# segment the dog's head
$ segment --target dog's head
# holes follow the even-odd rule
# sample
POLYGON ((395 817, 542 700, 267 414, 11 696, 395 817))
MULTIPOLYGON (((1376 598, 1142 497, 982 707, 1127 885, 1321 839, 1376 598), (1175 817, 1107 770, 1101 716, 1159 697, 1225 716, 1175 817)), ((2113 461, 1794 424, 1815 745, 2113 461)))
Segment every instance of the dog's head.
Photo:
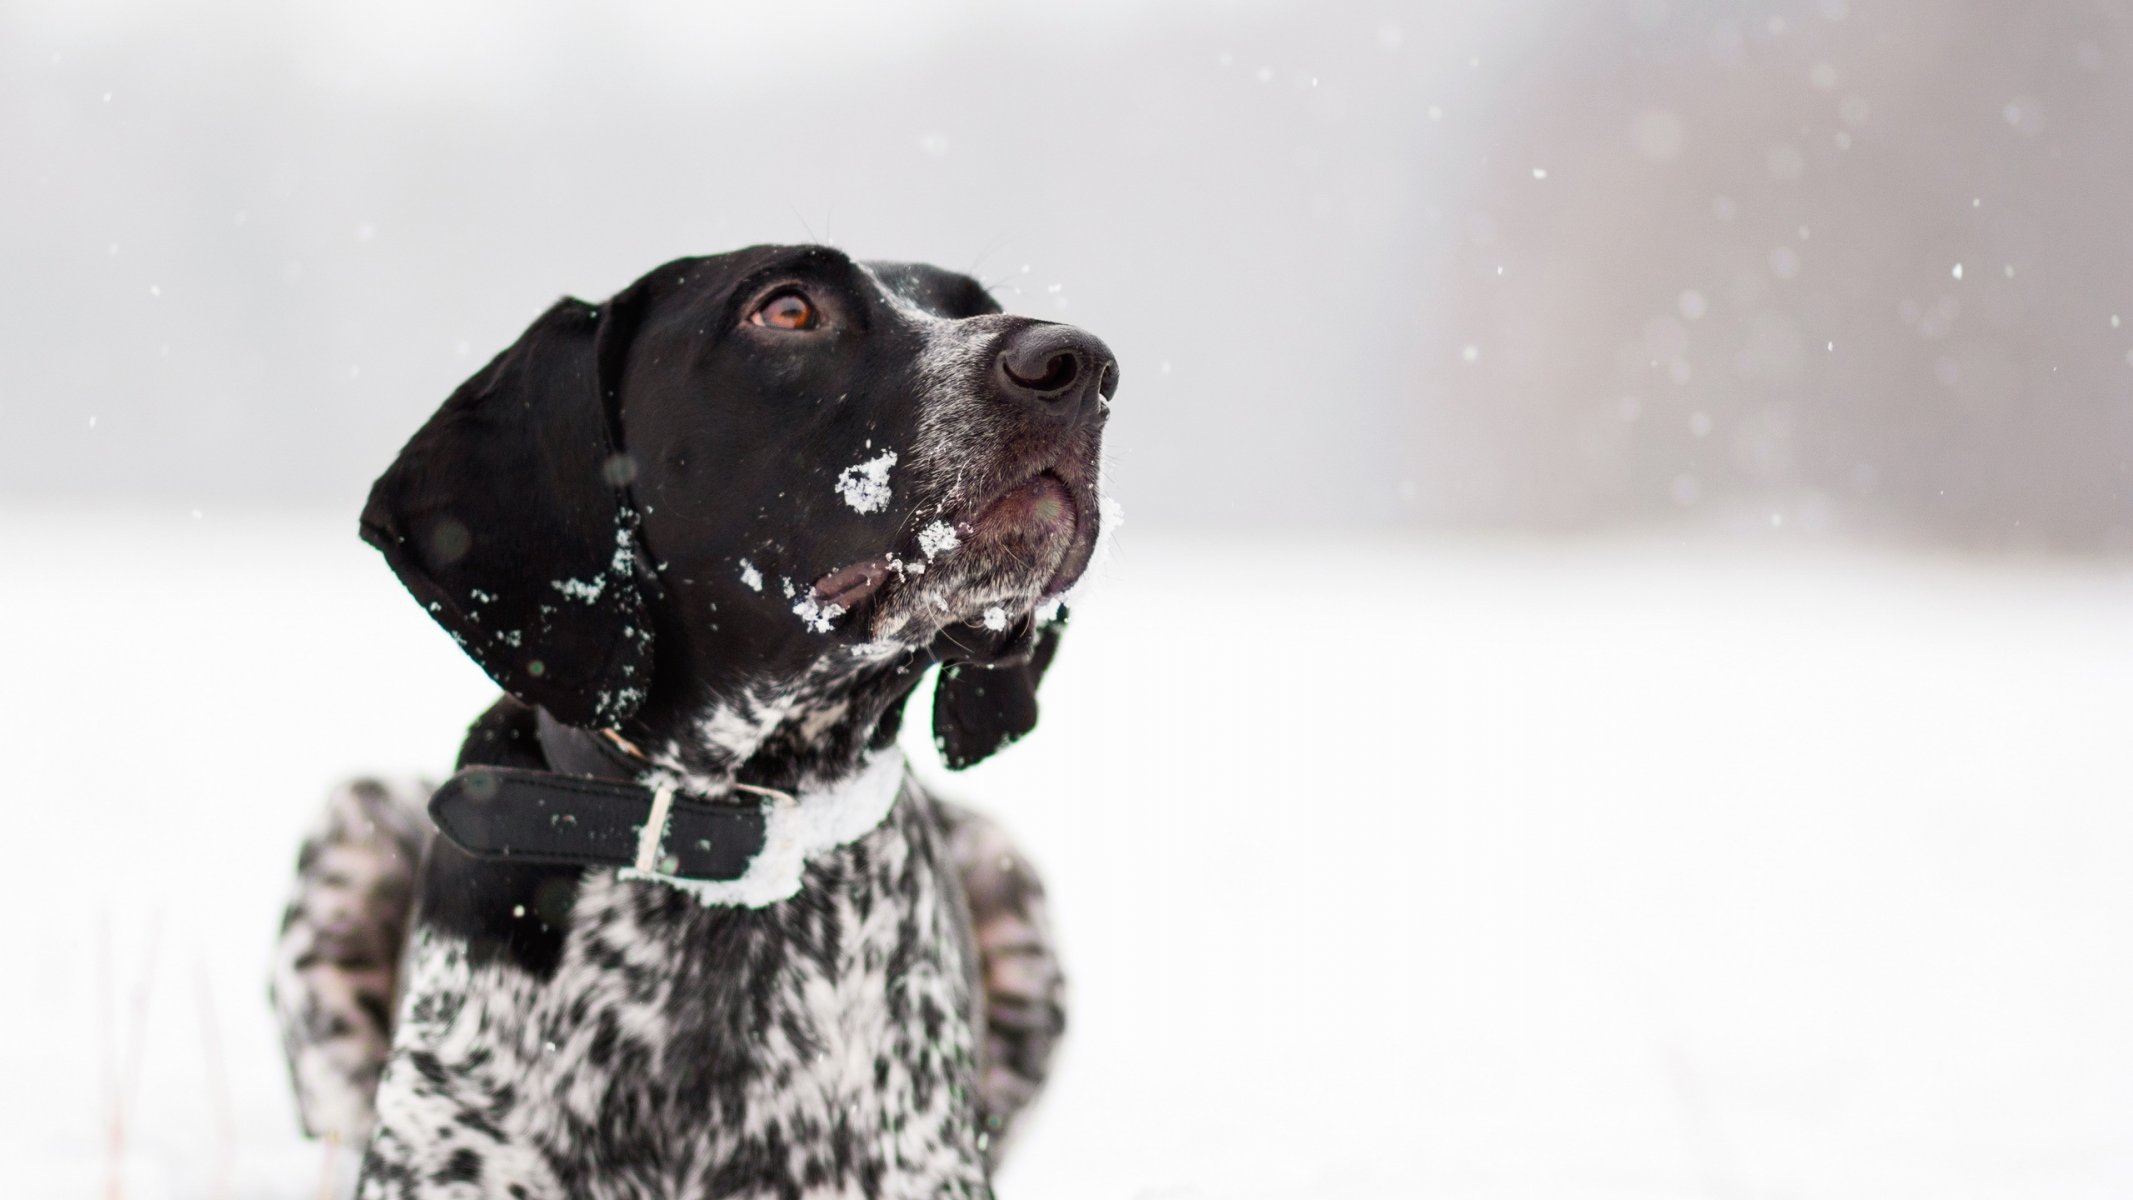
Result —
MULTIPOLYGON (((974 279, 922 265, 860 264, 827 247, 760 247, 664 265, 601 306, 565 299, 448 399, 374 486, 361 526, 414 595, 503 688, 572 725, 626 727, 671 742, 738 719, 758 742, 804 689, 824 722, 845 714, 843 695, 859 687, 892 712, 928 661, 946 663, 935 706, 936 735, 953 766, 975 761, 1035 724, 1034 689, 1059 635, 1058 600, 1088 566, 1100 521, 1097 486, 1100 437, 1119 369, 1102 341, 1069 326, 1007 315, 974 279)), ((733 735, 729 749, 745 759, 749 736, 733 735)))

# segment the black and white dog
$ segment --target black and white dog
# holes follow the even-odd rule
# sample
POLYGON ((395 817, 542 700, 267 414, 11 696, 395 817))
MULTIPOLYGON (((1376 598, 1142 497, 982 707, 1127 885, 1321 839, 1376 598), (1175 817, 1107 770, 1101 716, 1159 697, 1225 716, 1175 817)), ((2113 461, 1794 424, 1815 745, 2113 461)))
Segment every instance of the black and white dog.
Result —
POLYGON ((1099 527, 1099 441, 1119 371, 1104 343, 1072 327, 1007 315, 973 279, 927 266, 858 263, 827 247, 761 247, 662 265, 602 306, 565 299, 448 399, 375 486, 361 528, 432 617, 509 693, 471 728, 457 776, 436 798, 443 838, 410 805, 428 797, 364 782, 341 790, 303 853, 273 986, 305 1120, 314 1133, 368 1139, 360 1196, 659 1197, 985 1197, 1002 1136, 1041 1083, 1064 1015, 1037 882, 995 826, 926 794, 906 772, 894 744, 904 702, 930 664, 943 665, 931 716, 949 765, 971 764, 1034 726, 1036 688, 1064 625, 1060 600, 1089 564, 1099 527))

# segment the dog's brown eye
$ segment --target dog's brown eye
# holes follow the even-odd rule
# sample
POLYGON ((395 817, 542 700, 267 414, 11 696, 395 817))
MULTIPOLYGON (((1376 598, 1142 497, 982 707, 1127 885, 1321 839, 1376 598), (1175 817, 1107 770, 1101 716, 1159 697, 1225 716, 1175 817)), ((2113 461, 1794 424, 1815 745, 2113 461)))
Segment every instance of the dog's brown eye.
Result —
POLYGON ((749 318, 751 324, 765 327, 792 330, 805 330, 815 328, 819 323, 818 311, 805 295, 797 292, 785 292, 773 296, 759 305, 749 318))

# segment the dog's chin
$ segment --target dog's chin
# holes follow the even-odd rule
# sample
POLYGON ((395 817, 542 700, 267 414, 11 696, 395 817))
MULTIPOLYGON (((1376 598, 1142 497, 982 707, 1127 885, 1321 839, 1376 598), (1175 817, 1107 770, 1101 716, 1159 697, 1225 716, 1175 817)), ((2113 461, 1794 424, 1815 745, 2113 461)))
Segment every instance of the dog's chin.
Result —
POLYGON ((1054 471, 1044 471, 996 496, 968 524, 971 537, 979 541, 1002 542, 1017 541, 1041 543, 1072 542, 1079 524, 1078 507, 1066 482, 1054 471))
POLYGON ((920 538, 910 556, 891 554, 842 567, 817 581, 813 592, 821 605, 835 604, 851 616, 843 627, 869 644, 924 645, 949 626, 966 625, 995 631, 1018 624, 1071 587, 1086 569, 1092 556, 1099 517, 1092 488, 1085 495, 1055 472, 1045 471, 989 500, 968 519, 940 523, 954 533, 949 539, 937 527, 920 538))

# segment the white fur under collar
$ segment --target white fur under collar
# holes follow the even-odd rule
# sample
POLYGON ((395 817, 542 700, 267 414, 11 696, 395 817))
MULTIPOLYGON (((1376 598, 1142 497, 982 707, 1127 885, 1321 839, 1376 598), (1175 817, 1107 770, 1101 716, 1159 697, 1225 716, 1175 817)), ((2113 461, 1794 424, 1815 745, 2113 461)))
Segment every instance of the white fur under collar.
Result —
POLYGON ((765 845, 738 879, 726 881, 687 879, 629 867, 617 869, 618 879, 656 882, 687 892, 704 905, 760 908, 790 898, 799 891, 807 862, 813 857, 848 844, 868 834, 886 819, 902 786, 905 764, 901 751, 893 747, 869 754, 856 774, 828 787, 800 790, 795 798, 765 798, 765 845))

